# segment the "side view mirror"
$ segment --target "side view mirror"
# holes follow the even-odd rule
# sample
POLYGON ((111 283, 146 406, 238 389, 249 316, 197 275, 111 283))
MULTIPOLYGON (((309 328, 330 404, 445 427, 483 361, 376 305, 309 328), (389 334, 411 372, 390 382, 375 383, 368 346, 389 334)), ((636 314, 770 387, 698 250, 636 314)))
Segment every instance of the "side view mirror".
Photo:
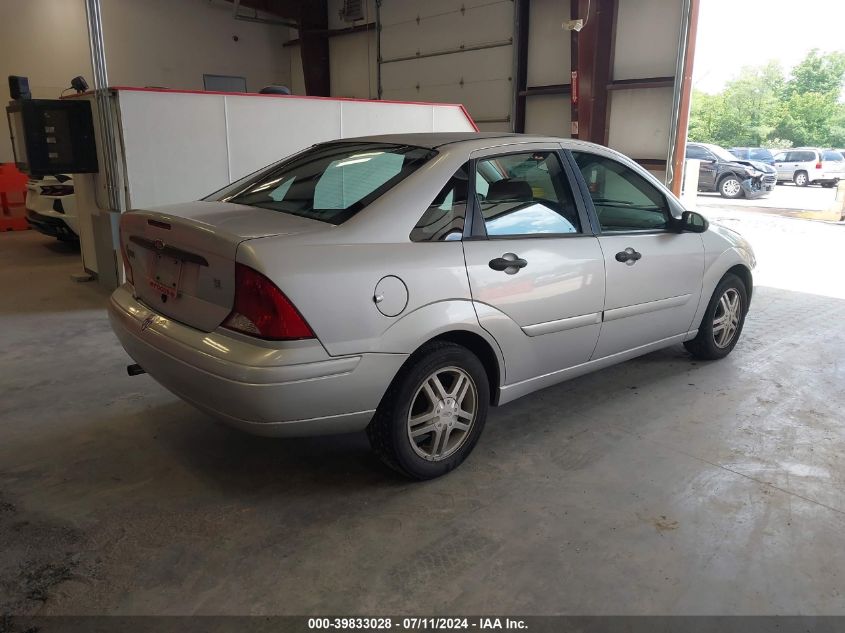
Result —
POLYGON ((702 215, 698 213, 690 211, 684 211, 680 219, 675 222, 677 222, 676 227, 679 233, 684 232, 703 233, 709 228, 709 221, 702 215))

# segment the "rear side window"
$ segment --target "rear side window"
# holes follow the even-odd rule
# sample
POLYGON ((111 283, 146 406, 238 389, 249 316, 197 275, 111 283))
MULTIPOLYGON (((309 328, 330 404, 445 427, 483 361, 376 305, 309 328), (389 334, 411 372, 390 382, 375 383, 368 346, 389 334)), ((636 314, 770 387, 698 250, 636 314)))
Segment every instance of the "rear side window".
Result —
POLYGON ((448 181, 428 207, 410 234, 410 239, 415 242, 426 241, 447 241, 460 240, 463 233, 467 202, 469 163, 465 163, 448 181))
POLYGON ((843 155, 836 151, 828 150, 823 153, 823 161, 830 161, 841 162, 844 160, 843 155))
POLYGON ((265 170, 236 183, 206 199, 217 200, 258 207, 335 224, 342 223, 367 206, 418 168, 436 153, 431 150, 412 146, 374 143, 340 143, 322 144, 297 155, 291 160, 265 170))
POLYGON ((557 154, 551 151, 542 151, 502 155, 478 160, 476 170, 476 195, 482 214, 487 235, 491 237, 533 235, 575 234, 581 231, 577 210, 572 193, 557 154))

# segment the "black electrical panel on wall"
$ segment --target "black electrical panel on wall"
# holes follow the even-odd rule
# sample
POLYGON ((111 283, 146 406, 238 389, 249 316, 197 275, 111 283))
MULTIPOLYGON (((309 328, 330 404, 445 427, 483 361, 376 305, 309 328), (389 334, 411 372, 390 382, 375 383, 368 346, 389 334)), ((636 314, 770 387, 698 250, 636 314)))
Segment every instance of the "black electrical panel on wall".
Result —
POLYGON ((91 104, 86 100, 67 99, 61 100, 30 99, 10 102, 6 109, 16 165, 21 171, 33 175, 46 175, 64 173, 93 173, 99 171, 98 165, 91 104))

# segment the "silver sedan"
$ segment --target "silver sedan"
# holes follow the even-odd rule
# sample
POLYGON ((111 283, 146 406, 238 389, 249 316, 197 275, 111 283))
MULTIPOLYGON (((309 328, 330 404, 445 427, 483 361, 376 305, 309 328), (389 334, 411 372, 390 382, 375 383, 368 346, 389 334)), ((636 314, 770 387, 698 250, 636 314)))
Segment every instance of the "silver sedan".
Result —
POLYGON ((125 213, 119 234, 127 281, 111 296, 110 317, 115 333, 136 363, 170 391, 204 411, 247 432, 270 436, 312 435, 367 430, 373 448, 388 465, 415 479, 436 478, 461 464, 479 440, 490 405, 500 405, 550 385, 680 342, 697 358, 718 359, 730 353, 739 338, 752 294, 753 251, 739 235, 686 210, 660 182, 630 159, 607 148, 574 140, 501 134, 410 134, 353 139, 319 144, 249 176, 198 202, 125 213))

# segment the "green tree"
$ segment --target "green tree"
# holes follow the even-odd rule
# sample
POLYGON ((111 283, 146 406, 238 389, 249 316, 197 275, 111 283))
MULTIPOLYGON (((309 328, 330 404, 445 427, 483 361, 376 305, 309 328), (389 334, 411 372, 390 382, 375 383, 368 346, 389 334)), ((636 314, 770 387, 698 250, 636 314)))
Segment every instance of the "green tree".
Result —
POLYGON ((823 54, 814 48, 792 71, 792 76, 785 86, 786 96, 811 93, 826 94, 838 99, 845 79, 845 53, 837 52, 823 54))
POLYGON ((841 122, 843 114, 843 106, 827 94, 812 92, 806 93, 794 93, 779 105, 779 121, 774 135, 792 141, 794 146, 841 146, 841 135, 834 132, 835 123, 841 122))
POLYGON ((723 145, 758 146, 775 130, 777 119, 773 115, 781 97, 785 80, 780 66, 772 61, 764 67, 744 67, 737 78, 729 82, 721 93, 710 95, 697 91, 693 93, 689 137, 693 140, 723 145))
POLYGON ((845 106, 840 101, 845 75, 845 53, 821 53, 814 49, 792 70, 787 80, 778 64, 772 61, 763 66, 743 68, 736 79, 730 81, 720 93, 710 94, 693 91, 689 133, 690 140, 715 143, 723 146, 812 145, 830 147, 845 147, 845 106))

